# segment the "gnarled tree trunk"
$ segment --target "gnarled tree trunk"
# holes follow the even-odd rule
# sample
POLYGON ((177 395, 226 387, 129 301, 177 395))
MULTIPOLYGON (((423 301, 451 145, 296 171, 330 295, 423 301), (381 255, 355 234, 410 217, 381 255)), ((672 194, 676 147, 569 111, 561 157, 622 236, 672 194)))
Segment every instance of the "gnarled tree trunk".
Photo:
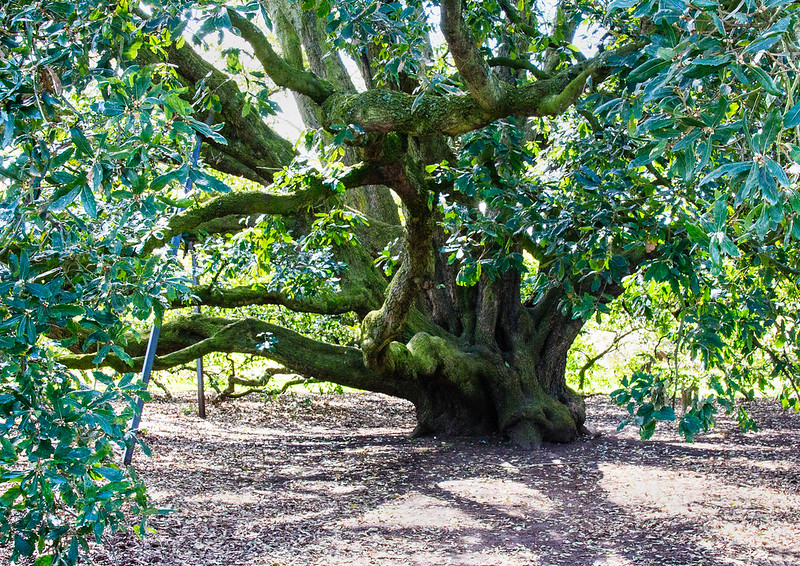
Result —
MULTIPOLYGON (((169 63, 186 86, 189 101, 202 86, 213 89, 223 109, 215 115, 228 144, 208 143, 204 154, 207 166, 263 185, 263 190, 231 193, 177 215, 141 248, 147 254, 179 233, 188 238, 236 232, 253 225, 254 218, 279 215, 298 237, 307 232, 317 211, 344 207, 360 212, 368 223, 355 229, 357 244, 333 245, 334 257, 345 265, 337 290, 291 295, 254 281, 252 285, 197 287, 195 297, 204 306, 224 309, 249 305, 279 305, 290 310, 328 315, 354 313, 361 321, 362 336, 358 348, 327 344, 255 318, 233 319, 203 315, 180 316, 164 325, 155 369, 181 364, 210 352, 240 352, 273 359, 298 374, 406 398, 416 405, 418 422, 415 434, 470 435, 505 435, 524 448, 546 441, 569 442, 582 431, 585 416, 583 400, 565 384, 566 356, 583 323, 560 312, 564 286, 553 287, 537 304, 523 304, 520 273, 513 269, 492 278, 485 274, 472 286, 457 285, 457 270, 441 250, 448 238, 435 203, 448 197, 476 209, 477 199, 455 193, 452 183, 430 176, 430 166, 446 161, 456 163, 454 138, 503 118, 558 115, 577 99, 589 77, 597 84, 608 75, 604 67, 608 54, 559 68, 552 56, 543 71, 531 66, 492 72, 469 28, 461 0, 441 1, 441 26, 467 94, 411 94, 423 85, 404 73, 377 89, 371 70, 376 48, 364 49, 358 61, 367 90, 359 93, 344 64, 324 33, 325 22, 290 0, 264 0, 280 44, 276 48, 252 19, 228 8, 230 21, 274 84, 292 90, 308 128, 325 128, 328 142, 344 127, 352 130, 342 162, 350 166, 333 188, 322 175, 307 174, 301 187, 290 193, 272 191, 273 172, 293 159, 291 147, 259 119, 243 117, 243 94, 233 79, 206 61, 188 44, 158 52, 141 49, 139 64, 169 63), (390 279, 374 264, 382 249, 395 239, 402 248, 401 259, 390 279)), ((64 357, 64 363, 77 368, 93 367, 93 354, 64 357)), ((143 343, 132 342, 128 349, 136 368, 142 364, 143 343)), ((512 244, 515 250, 536 248, 522 233, 512 244)), ((126 372, 129 368, 112 354, 104 363, 126 372)), ((505 5, 510 21, 521 18, 505 5)), ((422 51, 432 52, 428 41, 422 51)))

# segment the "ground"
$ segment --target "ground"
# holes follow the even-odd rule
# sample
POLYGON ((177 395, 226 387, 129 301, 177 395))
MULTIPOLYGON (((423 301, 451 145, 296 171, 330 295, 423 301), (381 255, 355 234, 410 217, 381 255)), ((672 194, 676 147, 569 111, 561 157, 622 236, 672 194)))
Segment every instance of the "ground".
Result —
POLYGON ((603 436, 569 445, 551 445, 526 453, 496 441, 428 438, 412 441, 413 411, 408 403, 375 394, 324 395, 303 393, 272 401, 239 401, 209 407, 209 420, 200 420, 189 398, 174 403, 154 402, 146 406, 143 421, 154 457, 136 454, 134 463, 158 504, 175 512, 151 520, 153 531, 143 540, 119 534, 94 551, 98 564, 120 566, 145 565, 477 565, 800 565, 800 417, 763 401, 750 405, 762 429, 745 435, 725 418, 714 432, 689 445, 667 430, 641 443, 633 430, 615 431, 622 412, 600 396, 588 400, 588 426, 603 436))

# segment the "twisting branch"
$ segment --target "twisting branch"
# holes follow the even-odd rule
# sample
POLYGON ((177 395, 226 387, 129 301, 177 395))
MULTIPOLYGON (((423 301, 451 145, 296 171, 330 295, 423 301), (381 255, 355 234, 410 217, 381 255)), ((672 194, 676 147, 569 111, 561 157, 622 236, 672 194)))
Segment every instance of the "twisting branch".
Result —
POLYGON ((328 98, 323 107, 323 125, 328 129, 337 124, 354 124, 367 132, 397 133, 418 136, 441 134, 457 136, 485 126, 498 119, 510 116, 556 116, 562 113, 579 98, 589 77, 596 86, 609 76, 611 71, 606 61, 613 55, 623 55, 640 46, 636 44, 613 51, 607 51, 590 60, 575 64, 549 78, 517 86, 500 83, 501 96, 499 103, 487 110, 474 95, 424 95, 424 102, 415 105, 416 97, 399 91, 376 89, 353 95, 335 93, 328 98))
MULTIPOLYGON (((231 374, 227 376, 227 386, 221 390, 217 389, 217 395, 210 401, 215 405, 227 399, 235 399, 240 398, 255 392, 263 392, 266 387, 275 375, 287 373, 287 369, 280 367, 267 369, 258 379, 248 379, 237 376, 233 373, 234 368, 232 362, 231 374), (235 392, 236 385, 247 387, 244 391, 235 392)), ((278 390, 273 389, 268 392, 272 394, 281 394, 287 390, 291 386, 308 381, 315 381, 301 378, 291 380, 278 390)))
POLYGON ((268 40, 255 24, 240 15, 233 8, 228 8, 227 12, 232 24, 252 47, 256 57, 269 77, 278 85, 307 96, 319 104, 323 103, 335 90, 334 86, 327 81, 308 71, 292 67, 274 51, 268 40))
POLYGON ((406 322, 414 299, 429 283, 434 271, 433 239, 434 225, 433 215, 428 206, 428 193, 424 179, 414 177, 421 167, 408 155, 405 164, 385 169, 387 184, 395 190, 407 209, 405 250, 413 250, 413 254, 406 252, 402 264, 392 279, 386 291, 384 303, 380 309, 369 313, 362 323, 362 341, 361 345, 366 363, 371 366, 378 361, 378 356, 389 343, 397 337, 406 322))
POLYGON ((622 340, 629 335, 641 329, 639 327, 634 327, 620 334, 616 334, 609 345, 603 350, 593 356, 587 356, 587 360, 579 370, 578 375, 578 387, 579 391, 584 390, 586 374, 599 360, 617 348, 618 348, 622 340))
POLYGON ((184 303, 177 300, 171 304, 173 308, 187 307, 196 304, 213 307, 224 308, 234 308, 251 305, 279 305, 296 312, 301 312, 331 315, 362 311, 377 308, 375 297, 371 296, 366 290, 353 290, 341 293, 324 293, 320 292, 312 295, 290 297, 275 290, 268 289, 262 286, 242 286, 224 289, 208 285, 202 285, 192 288, 192 294, 195 300, 191 303, 184 303))
MULTIPOLYGON (((154 370, 161 370, 191 362, 198 358, 214 352, 241 353, 267 358, 284 366, 291 372, 306 376, 316 376, 340 385, 379 392, 407 399, 413 393, 403 380, 390 380, 366 367, 363 362, 362 352, 356 348, 329 344, 306 337, 289 329, 253 318, 234 320, 202 315, 190 315, 175 322, 184 335, 176 340, 166 340, 163 345, 172 349, 162 354, 162 342, 159 342, 159 352, 154 361, 154 370), (204 334, 209 336, 198 341, 197 337, 204 334)), ((131 366, 112 353, 99 365, 112 368, 122 373, 141 370, 144 356, 133 357, 131 366)), ((93 369, 99 366, 94 363, 95 354, 63 356, 59 361, 67 367, 73 369, 93 369)), ((172 323, 166 323, 161 331, 167 334, 175 334, 172 323)), ((140 343, 127 351, 141 349, 140 343)))
POLYGON ((488 111, 493 111, 501 105, 504 94, 500 81, 490 70, 488 64, 481 54, 464 18, 462 11, 463 4, 461 0, 442 0, 441 5, 441 28, 457 68, 468 89, 481 108, 488 111))
MULTIPOLYGON (((139 254, 146 254, 170 241, 175 235, 189 233, 204 224, 234 216, 241 218, 257 214, 286 215, 294 214, 336 194, 335 188, 326 183, 319 177, 307 177, 307 186, 292 193, 280 194, 268 193, 259 191, 230 193, 219 196, 210 202, 197 208, 191 208, 171 218, 165 230, 146 241, 139 254)), ((352 168, 340 178, 346 188, 353 188, 378 182, 375 170, 370 166, 361 164, 352 168)))

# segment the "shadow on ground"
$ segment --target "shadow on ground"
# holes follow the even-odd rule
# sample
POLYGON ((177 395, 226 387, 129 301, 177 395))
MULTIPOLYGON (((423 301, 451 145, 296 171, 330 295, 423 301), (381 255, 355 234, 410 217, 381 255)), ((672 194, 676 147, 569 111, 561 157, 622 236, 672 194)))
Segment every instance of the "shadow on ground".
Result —
POLYGON ((603 433, 598 439, 522 453, 496 441, 407 439, 414 423, 412 408, 404 402, 373 394, 288 397, 270 403, 240 402, 210 409, 207 422, 190 415, 191 403, 151 403, 143 416, 154 457, 138 455, 134 464, 149 487, 157 505, 174 509, 173 514, 150 521, 154 531, 143 540, 118 534, 95 552, 98 564, 131 565, 447 565, 779 565, 800 564, 800 417, 761 402, 749 408, 763 427, 758 434, 741 434, 732 422, 723 420, 715 432, 687 445, 668 430, 643 444, 632 431, 615 432, 621 413, 601 397, 589 400, 590 427, 603 433))

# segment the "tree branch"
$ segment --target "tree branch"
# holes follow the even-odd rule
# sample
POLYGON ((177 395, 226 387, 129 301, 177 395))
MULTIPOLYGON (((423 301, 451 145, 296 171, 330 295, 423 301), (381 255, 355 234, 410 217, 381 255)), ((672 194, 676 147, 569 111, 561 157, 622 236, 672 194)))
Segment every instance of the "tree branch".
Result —
POLYGON ((307 96, 320 105, 335 91, 334 86, 327 81, 308 71, 292 67, 274 51, 268 40, 255 24, 240 15, 233 8, 228 8, 227 12, 232 24, 252 47, 256 57, 269 77, 278 85, 307 96))
MULTIPOLYGON (((417 97, 397 91, 378 89, 352 95, 338 93, 329 97, 324 104, 323 125, 327 128, 337 124, 348 124, 357 125, 367 132, 393 132, 419 136, 442 133, 452 136, 457 136, 485 126, 498 119, 510 116, 556 116, 562 113, 579 98, 590 76, 596 85, 608 76, 607 59, 616 52, 608 51, 590 60, 574 65, 549 78, 518 86, 500 83, 502 95, 498 104, 487 110, 471 95, 453 95, 439 96, 427 94, 421 104, 413 105, 417 97)), ((630 50, 629 46, 616 53, 621 54, 630 50)))
POLYGON ((292 144, 277 134, 260 119, 251 116, 243 117, 245 94, 240 91, 234 80, 205 60, 186 43, 179 49, 172 45, 166 49, 167 56, 166 61, 154 52, 144 48, 139 50, 136 61, 143 65, 152 65, 166 62, 174 66, 182 83, 191 90, 186 96, 194 97, 198 84, 203 83, 208 90, 218 96, 222 105, 221 114, 215 117, 216 122, 225 122, 221 133, 227 139, 227 146, 205 140, 214 149, 228 158, 209 163, 220 165, 222 171, 251 178, 260 182, 264 180, 271 182, 274 173, 290 163, 295 154, 292 144))
POLYGON ((259 285, 251 286, 242 286, 224 289, 208 285, 203 285, 192 288, 192 294, 195 300, 188 304, 177 300, 172 304, 172 308, 181 308, 196 305, 224 308, 234 308, 251 305, 279 305, 296 312, 301 312, 331 315, 343 314, 349 312, 355 312, 378 308, 379 302, 365 290, 354 290, 342 293, 318 293, 301 297, 289 297, 275 290, 271 290, 259 285))
POLYGON ((432 244, 434 229, 433 215, 428 206, 428 192, 424 179, 415 178, 415 173, 423 169, 408 155, 404 164, 395 168, 387 168, 385 172, 387 185, 393 187, 407 209, 406 225, 405 252, 403 261, 388 286, 382 308, 369 313, 362 322, 362 347, 367 364, 371 366, 377 362, 378 356, 390 342, 398 336, 406 322, 414 299, 429 284, 434 272, 434 257, 432 244))
MULTIPOLYGON (((180 320, 179 325, 184 332, 200 334, 210 329, 215 330, 206 338, 198 341, 194 338, 187 338, 185 347, 156 356, 153 367, 156 371, 187 363, 213 352, 242 353, 266 358, 280 363, 292 372, 333 382, 344 386, 380 392, 407 399, 413 393, 403 381, 389 380, 364 366, 361 350, 354 348, 329 344, 314 340, 282 327, 253 318, 232 320, 193 314, 180 320)), ((60 357, 60 362, 70 369, 95 369, 99 365, 93 363, 94 354, 60 357)), ((132 367, 113 355, 109 355, 100 365, 104 367, 110 367, 120 372, 140 371, 144 357, 134 357, 132 367)), ((169 324, 161 330, 170 332, 169 324)), ((171 347, 180 347, 178 343, 171 343, 171 347)))
POLYGON ((489 67, 506 67, 519 70, 527 70, 535 77, 540 80, 545 80, 551 78, 551 75, 541 70, 528 60, 522 59, 512 59, 509 57, 495 57, 488 60, 489 67))
POLYGON ((539 30, 524 21, 519 13, 513 5, 507 0, 499 0, 498 3, 505 13, 509 21, 515 25, 517 29, 521 31, 525 35, 532 39, 536 39, 542 35, 539 30))
POLYGON ((462 11, 462 0, 442 0, 441 5, 441 28, 455 63, 469 91, 480 107, 487 111, 493 111, 501 105, 504 93, 500 82, 490 69, 487 63, 481 54, 464 18, 462 11))
MULTIPOLYGON (((248 216, 261 214, 280 215, 291 215, 336 194, 335 188, 325 184, 320 177, 307 177, 307 186, 292 193, 277 194, 258 191, 229 193, 220 196, 208 203, 197 208, 191 208, 171 218, 165 230, 147 240, 139 253, 143 255, 169 242, 173 236, 185 233, 189 233, 201 226, 232 216, 237 216, 241 219, 248 216)), ((375 171, 369 166, 361 164, 352 168, 340 179, 347 189, 374 183, 379 180, 375 176, 375 171)))

